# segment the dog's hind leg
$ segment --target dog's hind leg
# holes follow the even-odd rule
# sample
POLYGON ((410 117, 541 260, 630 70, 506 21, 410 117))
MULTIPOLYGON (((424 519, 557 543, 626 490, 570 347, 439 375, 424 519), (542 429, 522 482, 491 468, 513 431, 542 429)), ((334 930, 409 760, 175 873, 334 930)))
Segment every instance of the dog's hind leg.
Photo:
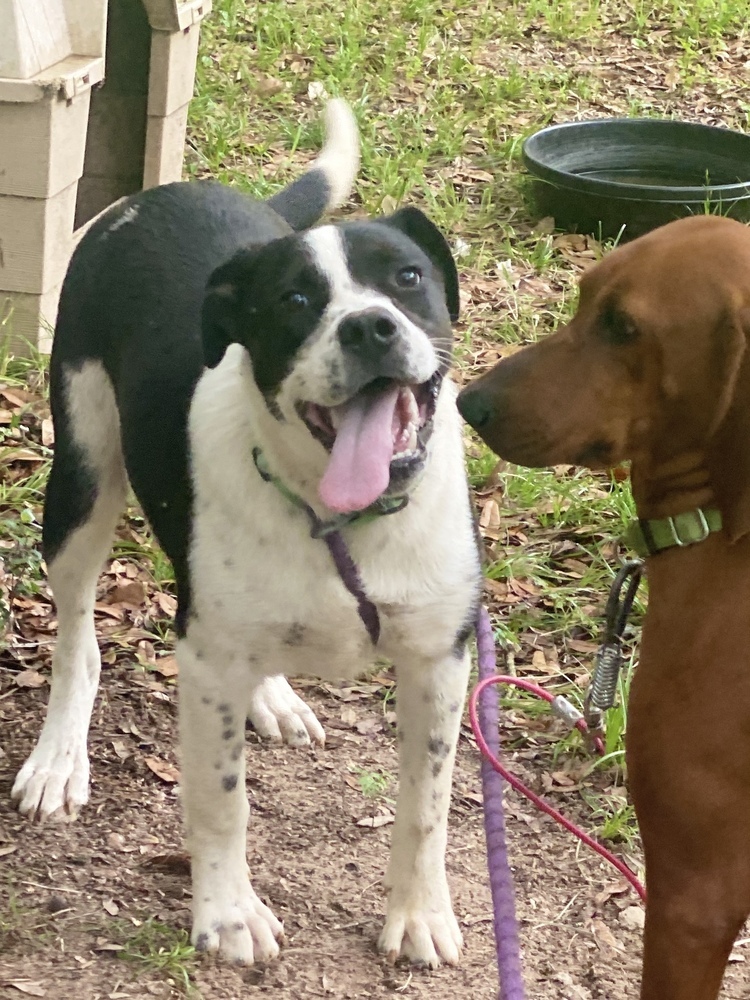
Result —
MULTIPOLYGON (((690 683, 682 662, 682 643, 676 644, 673 658, 666 649, 658 660, 645 640, 640 664, 630 690, 627 742, 628 785, 635 807, 644 848, 647 896, 641 1000, 716 1000, 734 941, 750 911, 750 805, 746 763, 750 755, 750 738, 745 707, 750 701, 750 682, 745 659, 729 655, 711 684, 690 683)), ((680 602, 672 615, 679 621, 684 609, 680 602)), ((714 646, 702 636, 703 650, 714 646)))
POLYGON ((262 738, 274 741, 282 741, 293 747, 300 747, 308 745, 312 742, 322 745, 326 742, 323 728, 312 710, 294 691, 285 677, 278 675, 261 679, 253 688, 250 694, 247 715, 258 735, 262 738))
POLYGON ((100 362, 88 361, 76 369, 53 371, 52 399, 56 436, 55 455, 46 494, 43 538, 49 583, 55 600, 58 622, 58 637, 52 660, 52 683, 46 719, 37 745, 17 776, 12 792, 21 812, 33 819, 71 820, 88 800, 89 768, 86 741, 100 673, 100 656, 94 628, 94 605, 97 579, 110 548, 116 522, 125 504, 127 482, 121 451, 118 414, 110 381, 100 362))
POLYGON ((718 997, 726 965, 736 937, 743 924, 743 917, 731 918, 722 901, 721 872, 700 874, 674 871, 667 885, 654 885, 653 873, 648 882, 648 900, 644 938, 644 957, 641 1000, 714 1000, 718 997))

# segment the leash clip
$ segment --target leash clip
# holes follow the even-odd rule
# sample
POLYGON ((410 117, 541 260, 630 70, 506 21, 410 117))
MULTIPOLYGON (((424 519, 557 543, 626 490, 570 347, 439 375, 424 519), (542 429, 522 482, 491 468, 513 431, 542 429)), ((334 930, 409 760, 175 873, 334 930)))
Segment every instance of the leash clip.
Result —
POLYGON ((605 628, 603 640, 596 654, 594 670, 590 685, 584 701, 584 716, 589 732, 589 741, 604 737, 604 713, 615 705, 619 675, 623 659, 621 641, 642 576, 643 564, 642 560, 628 560, 621 567, 610 588, 605 614, 605 628), (627 590, 621 600, 621 593, 627 582, 627 590))

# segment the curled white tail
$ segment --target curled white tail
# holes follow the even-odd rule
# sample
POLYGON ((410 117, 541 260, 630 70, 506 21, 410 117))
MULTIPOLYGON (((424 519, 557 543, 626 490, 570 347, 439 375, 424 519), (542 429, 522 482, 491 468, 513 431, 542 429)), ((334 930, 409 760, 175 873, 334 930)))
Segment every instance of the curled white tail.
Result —
POLYGON ((324 213, 343 204, 350 194, 358 169, 360 158, 359 133, 353 113, 345 101, 336 98, 327 104, 325 116, 326 124, 326 138, 321 152, 302 176, 269 200, 268 204, 289 223, 294 230, 301 231, 315 224, 324 213))
POLYGON ((320 154, 311 165, 310 170, 319 170, 324 173, 330 189, 328 205, 329 210, 338 207, 346 201, 352 189, 360 165, 360 148, 359 133, 355 117, 347 102, 341 99, 332 99, 327 103, 325 111, 325 123, 326 135, 325 142, 320 154))

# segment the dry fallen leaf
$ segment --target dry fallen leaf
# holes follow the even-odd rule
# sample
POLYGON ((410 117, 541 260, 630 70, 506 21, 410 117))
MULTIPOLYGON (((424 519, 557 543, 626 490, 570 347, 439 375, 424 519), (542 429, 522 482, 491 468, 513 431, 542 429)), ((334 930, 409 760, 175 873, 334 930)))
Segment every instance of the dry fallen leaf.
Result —
POLYGON ((309 83, 307 91, 308 98, 312 100, 328 100, 328 94, 325 85, 318 81, 313 81, 309 83))
POLYGON ((42 462, 45 460, 43 455, 37 453, 25 448, 18 448, 4 451, 2 456, 2 460, 5 464, 9 464, 13 462, 26 462, 31 463, 42 462))
POLYGON ((175 783, 179 781, 180 777, 179 770, 173 765, 154 757, 146 757, 145 762, 147 767, 162 780, 168 783, 175 783))
POLYGON ((124 616, 124 610, 122 606, 112 606, 99 602, 95 602, 95 610, 117 620, 121 620, 124 616))
POLYGON ((46 678, 37 671, 33 670, 25 670, 15 675, 15 683, 18 687, 27 688, 38 688, 42 686, 46 683, 46 678))
POLYGON ((105 939, 101 938, 97 940, 93 950, 99 952, 120 953, 123 949, 122 945, 109 942, 105 939))
POLYGON ((549 215, 539 220, 532 232, 536 235, 549 235, 553 233, 555 228, 555 219, 549 215))
POLYGON ((126 848, 124 837, 119 833, 113 832, 108 835, 107 840, 110 847, 115 850, 125 850, 126 848))
POLYGON ((115 753, 120 760, 125 760, 133 754, 132 750, 123 740, 114 740, 111 745, 115 753))
POLYGON ((624 951, 623 946, 614 936, 607 925, 601 920, 595 918, 592 921, 592 930, 595 941, 601 947, 605 949, 609 948, 615 951, 624 951))
POLYGON ((54 435, 54 426, 51 418, 46 418, 42 420, 41 429, 42 442, 44 446, 51 447, 54 443, 55 438, 54 435))
POLYGON ((32 399, 31 395, 23 390, 16 388, 11 389, 4 385, 0 390, 0 394, 11 406, 22 407, 32 399))
POLYGON ((178 667, 176 659, 174 656, 168 656, 156 660, 155 664, 153 666, 153 670, 165 677, 172 677, 178 675, 178 667))
POLYGON ((38 997, 42 997, 46 996, 46 992, 39 982, 35 982, 28 980, 6 980, 2 985, 15 989, 25 994, 38 997))
POLYGON ((356 712, 351 707, 347 707, 342 709, 340 717, 342 722, 346 725, 352 727, 356 724, 358 717, 356 712))
POLYGON ((597 893, 594 898, 595 904, 598 908, 602 907, 607 901, 616 896, 620 896, 630 891, 630 884, 623 877, 614 882, 604 887, 601 892, 597 893))
POLYGON ((111 899, 106 899, 102 902, 102 906, 104 910, 112 916, 116 916, 119 912, 119 906, 111 899))
POLYGON ((626 927, 633 930, 642 930, 645 925, 645 911, 641 906, 633 905, 625 908, 619 915, 619 921, 626 927))
POLYGON ((282 92, 285 88, 285 83, 281 80, 277 78, 269 76, 264 77, 260 76, 255 82, 255 88, 260 95, 265 96, 270 96, 282 92))
POLYGON ((154 596, 155 603, 159 606, 163 613, 169 616, 175 616, 177 609, 177 601, 174 595, 161 591, 154 596))
POLYGON ((501 523, 499 506, 494 499, 489 499, 484 503, 480 517, 480 528, 488 529, 486 528, 497 530, 501 523))
POLYGON ((111 592, 107 595, 108 604, 115 605, 121 604, 133 608, 137 608, 141 606, 145 599, 145 586, 139 581, 135 580, 131 580, 126 583, 115 586, 111 592))
POLYGON ((369 817, 365 817, 357 821, 356 824, 358 827, 377 828, 390 824, 394 822, 394 816, 391 814, 380 814, 378 815, 369 817))

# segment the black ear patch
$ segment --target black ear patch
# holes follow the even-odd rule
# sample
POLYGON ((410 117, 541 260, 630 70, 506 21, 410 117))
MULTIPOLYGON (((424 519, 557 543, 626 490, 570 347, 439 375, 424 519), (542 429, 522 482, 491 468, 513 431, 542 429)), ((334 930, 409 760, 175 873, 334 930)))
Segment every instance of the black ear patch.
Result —
POLYGON ((457 269, 449 245, 440 231, 423 212, 413 206, 406 206, 389 217, 379 221, 401 231, 422 249, 442 273, 448 310, 452 323, 458 319, 460 310, 459 287, 457 269))
POLYGON ((207 368, 215 368, 222 360, 229 344, 239 341, 239 336, 242 284, 247 280, 256 251, 242 250, 213 272, 208 282, 202 309, 202 337, 204 362, 207 368))
POLYGON ((237 287, 225 282, 213 288, 209 285, 202 309, 202 336, 204 364, 209 368, 215 368, 222 360, 227 348, 236 338, 237 287))

